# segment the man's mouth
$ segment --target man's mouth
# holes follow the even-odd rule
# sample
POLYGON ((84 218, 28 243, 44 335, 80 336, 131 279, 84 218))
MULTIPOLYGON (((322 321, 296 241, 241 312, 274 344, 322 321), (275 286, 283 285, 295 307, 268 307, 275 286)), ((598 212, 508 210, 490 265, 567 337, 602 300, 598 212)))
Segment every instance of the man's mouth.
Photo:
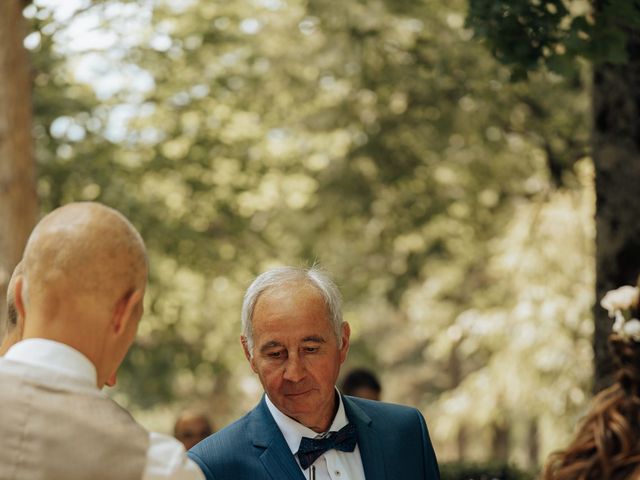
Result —
POLYGON ((285 396, 287 397, 294 397, 292 398, 300 397, 310 392, 312 390, 309 390, 300 392, 286 393, 285 396))

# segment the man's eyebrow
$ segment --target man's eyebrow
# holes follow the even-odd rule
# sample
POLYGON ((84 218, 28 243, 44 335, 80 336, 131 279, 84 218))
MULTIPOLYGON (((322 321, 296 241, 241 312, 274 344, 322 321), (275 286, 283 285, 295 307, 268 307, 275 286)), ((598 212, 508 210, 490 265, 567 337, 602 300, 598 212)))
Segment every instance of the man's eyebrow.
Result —
POLYGON ((322 343, 326 343, 326 341, 323 337, 315 335, 310 335, 312 336, 308 336, 302 339, 303 342, 311 342, 322 343))
POLYGON ((263 352, 272 348, 283 346, 281 345, 283 344, 277 341, 270 341, 264 344, 260 347, 260 351, 263 352))

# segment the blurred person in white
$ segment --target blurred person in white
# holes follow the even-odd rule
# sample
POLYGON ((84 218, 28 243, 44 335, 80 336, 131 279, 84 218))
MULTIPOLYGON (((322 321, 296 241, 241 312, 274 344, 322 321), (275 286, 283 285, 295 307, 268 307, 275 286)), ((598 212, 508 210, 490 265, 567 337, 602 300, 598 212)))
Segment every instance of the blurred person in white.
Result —
POLYGON ((18 314, 15 304, 15 284, 17 280, 22 274, 22 262, 19 262, 15 268, 9 282, 7 289, 6 301, 7 305, 6 320, 0 315, 0 356, 4 355, 10 347, 22 338, 24 327, 24 318, 18 314))
POLYGON ((128 220, 117 211, 97 203, 72 203, 51 212, 38 223, 27 242, 22 265, 23 273, 15 280, 15 303, 17 314, 25 320, 22 339, 12 346, 0 360, 0 439, 0 477, 4 480, 101 480, 202 479, 203 475, 195 464, 186 457, 183 446, 172 437, 148 432, 123 409, 101 391, 102 386, 115 384, 115 373, 133 342, 142 313, 148 270, 145 247, 142 238, 128 220))

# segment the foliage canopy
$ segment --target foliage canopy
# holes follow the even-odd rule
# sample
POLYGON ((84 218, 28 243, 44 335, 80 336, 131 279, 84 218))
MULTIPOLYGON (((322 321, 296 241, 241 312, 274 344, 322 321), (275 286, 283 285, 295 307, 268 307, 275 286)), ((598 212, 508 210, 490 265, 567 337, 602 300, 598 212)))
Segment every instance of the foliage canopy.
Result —
POLYGON ((513 429, 516 460, 526 463, 523 430, 539 421, 545 449, 562 439, 585 402, 588 379, 593 234, 591 169, 584 157, 587 138, 583 74, 576 74, 570 85, 547 73, 534 74, 529 85, 512 84, 509 71, 495 62, 465 27, 463 2, 249 0, 128 2, 105 0, 76 11, 72 18, 56 18, 56 10, 36 3, 25 10, 38 36, 33 43, 40 195, 46 211, 70 200, 98 200, 117 208, 134 221, 148 244, 152 266, 147 309, 137 343, 121 371, 118 399, 140 409, 199 400, 211 406, 221 425, 251 406, 260 390, 244 361, 238 342, 242 293, 255 274, 272 265, 321 263, 336 277, 345 298, 345 316, 355 331, 350 365, 367 364, 381 371, 387 400, 413 404, 425 410, 442 457, 486 457, 487 426, 506 425, 513 429), (95 24, 102 47, 73 43, 74 28, 83 23, 95 24))

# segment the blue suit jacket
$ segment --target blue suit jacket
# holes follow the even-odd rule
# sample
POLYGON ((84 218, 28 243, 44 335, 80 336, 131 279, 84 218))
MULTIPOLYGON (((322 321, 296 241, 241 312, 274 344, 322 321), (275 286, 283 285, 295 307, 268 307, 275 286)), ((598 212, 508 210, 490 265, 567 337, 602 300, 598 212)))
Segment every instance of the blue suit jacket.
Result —
MULTIPOLYGON (((418 410, 409 407, 343 396, 345 411, 350 422, 356 424, 359 447, 366 480, 439 480, 439 473, 435 455, 424 419, 418 410)), ((305 479, 282 434, 267 407, 264 398, 258 406, 237 421, 202 441, 187 453, 200 466, 208 480, 301 480, 305 479)))

